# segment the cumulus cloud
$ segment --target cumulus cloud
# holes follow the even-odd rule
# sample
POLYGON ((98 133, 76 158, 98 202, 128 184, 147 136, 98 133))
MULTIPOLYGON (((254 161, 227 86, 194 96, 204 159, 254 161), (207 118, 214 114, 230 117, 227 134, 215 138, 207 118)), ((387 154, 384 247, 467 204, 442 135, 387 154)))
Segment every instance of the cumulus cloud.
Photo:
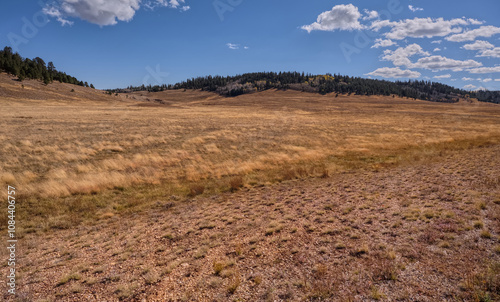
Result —
POLYGON ((500 47, 496 47, 492 49, 488 49, 480 51, 478 55, 475 56, 478 57, 489 57, 500 58, 500 47))
POLYGON ((411 5, 408 6, 408 7, 412 12, 423 11, 423 8, 415 7, 411 5))
POLYGON ((469 50, 483 50, 491 48, 494 48, 494 45, 486 41, 480 40, 478 40, 473 43, 464 45, 463 48, 469 50))
POLYGON ((460 33, 463 29, 458 25, 468 25, 469 21, 460 18, 449 20, 445 20, 442 18, 435 19, 429 18, 416 18, 412 19, 407 19, 398 21, 380 20, 373 21, 370 27, 374 30, 377 31, 385 27, 390 27, 391 29, 389 32, 384 34, 386 38, 397 40, 401 40, 408 37, 417 38, 431 38, 437 36, 445 36, 454 33, 460 33))
POLYGON ((466 60, 462 61, 449 58, 437 55, 421 58, 415 63, 409 67, 427 69, 436 71, 441 70, 446 70, 461 71, 468 68, 472 68, 482 66, 482 63, 472 60, 466 60))
POLYGON ((71 17, 75 17, 96 24, 103 26, 108 25, 113 25, 117 23, 117 21, 130 21, 140 7, 140 0, 112 0, 108 1, 92 0, 64 0, 59 4, 55 4, 44 8, 44 12, 50 16, 54 16, 58 15, 62 18, 71 17))
POLYGON ((440 48, 436 48, 432 51, 435 52, 441 51, 441 49, 440 48))
POLYGON ((500 72, 500 66, 496 66, 494 67, 484 67, 474 68, 467 70, 471 73, 476 74, 478 74, 495 73, 500 72))
POLYGON ((469 90, 475 89, 476 87, 476 86, 472 84, 468 84, 466 85, 462 88, 469 90))
POLYGON ((500 82, 500 79, 496 79, 493 81, 500 82))
POLYGON ((366 9, 364 9, 364 11, 365 17, 364 15, 362 19, 365 20, 370 20, 375 19, 379 17, 379 13, 376 11, 370 11, 366 9))
POLYGON ((64 18, 62 13, 61 12, 61 11, 54 7, 51 7, 47 6, 42 9, 42 12, 48 16, 56 18, 56 20, 60 22, 62 26, 68 25, 72 25, 74 23, 64 18))
POLYGON ((434 76, 434 78, 439 79, 451 78, 451 74, 446 74, 442 75, 434 76))
POLYGON ((480 21, 476 19, 468 18, 470 19, 467 19, 470 24, 475 25, 480 25, 484 23, 484 21, 480 21))
POLYGON ((493 80, 492 78, 487 78, 485 79, 484 79, 481 81, 486 83, 489 82, 493 80))
POLYGON ((500 27, 490 26, 482 26, 476 29, 466 31, 462 33, 452 35, 448 37, 446 37, 446 40, 456 42, 472 41, 476 39, 478 37, 490 37, 496 34, 500 34, 500 27))
POLYGON ((305 25, 300 28, 309 32, 316 30, 323 31, 348 30, 350 31, 354 30, 358 30, 363 28, 359 21, 361 14, 356 6, 349 4, 345 5, 337 5, 332 8, 332 10, 321 13, 317 18, 317 21, 309 25, 305 25))
POLYGON ((375 40, 375 44, 370 48, 388 47, 394 45, 396 45, 396 43, 389 39, 382 39, 378 38, 375 40))
POLYGON ((470 81, 474 79, 472 78, 468 77, 464 77, 463 76, 462 81, 470 81))
POLYGON ((482 63, 472 60, 467 60, 461 61, 437 55, 431 56, 428 52, 424 51, 420 45, 414 43, 405 47, 400 47, 393 51, 391 50, 385 50, 382 57, 383 60, 392 62, 395 66, 403 66, 410 68, 428 69, 433 71, 446 70, 460 71, 465 69, 478 67, 482 66, 482 63), (420 58, 415 62, 411 62, 410 58, 416 55, 424 56, 420 58))
POLYGON ((46 6, 43 10, 46 15, 56 18, 63 25, 73 23, 66 18, 78 18, 101 26, 114 25, 121 21, 129 22, 134 16, 136 11, 140 9, 141 4, 152 9, 159 6, 179 9, 185 11, 189 9, 189 6, 182 6, 185 0, 154 0, 149 1, 133 0, 109 0, 105 1, 101 0, 61 0, 46 6))
POLYGON ((182 11, 186 11, 190 9, 190 6, 183 5, 185 2, 185 0, 157 0, 153 1, 145 2, 146 6, 147 5, 151 8, 153 8, 157 6, 168 7, 181 10, 182 11))
POLYGON ((420 72, 409 70, 403 70, 397 67, 393 68, 385 67, 381 68, 379 68, 374 71, 367 74, 367 75, 376 76, 387 78, 417 78, 421 76, 420 72))
POLYGON ((404 66, 411 67, 412 63, 409 58, 415 55, 426 55, 426 56, 430 55, 428 52, 424 51, 420 45, 414 43, 405 47, 400 47, 393 51, 391 50, 385 50, 381 60, 383 60, 392 62, 395 66, 404 66))
POLYGON ((434 44, 441 44, 442 42, 442 40, 435 40, 430 43, 434 44))

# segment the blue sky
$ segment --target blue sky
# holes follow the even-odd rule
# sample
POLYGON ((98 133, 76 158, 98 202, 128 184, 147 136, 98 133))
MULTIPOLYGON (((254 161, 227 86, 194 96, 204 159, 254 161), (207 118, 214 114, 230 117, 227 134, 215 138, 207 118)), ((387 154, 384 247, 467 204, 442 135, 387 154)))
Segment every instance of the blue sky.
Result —
POLYGON ((56 67, 82 80, 92 82, 98 88, 111 88, 145 84, 174 83, 192 77, 208 75, 229 75, 258 71, 302 71, 315 74, 334 73, 393 80, 422 79, 442 82, 459 88, 500 90, 500 2, 496 0, 459 1, 395 0, 334 1, 328 0, 301 1, 237 0, 108 0, 77 0, 39 1, 18 0, 3 2, 0 14, 0 46, 11 46, 25 57, 42 57, 46 62, 53 61, 56 67))

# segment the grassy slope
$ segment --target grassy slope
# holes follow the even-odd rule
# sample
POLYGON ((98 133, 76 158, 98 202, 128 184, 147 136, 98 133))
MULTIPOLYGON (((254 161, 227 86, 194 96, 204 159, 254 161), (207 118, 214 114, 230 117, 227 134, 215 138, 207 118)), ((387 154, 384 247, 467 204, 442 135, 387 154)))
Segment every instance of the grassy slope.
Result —
POLYGON ((61 300, 73 300, 95 291, 99 297, 137 297, 167 293, 176 298, 231 300, 236 297, 249 300, 282 299, 301 300, 317 296, 332 300, 389 295, 393 297, 421 296, 423 300, 439 293, 469 299, 498 289, 495 247, 498 251, 498 168, 499 106, 475 103, 439 104, 395 98, 342 96, 273 91, 227 99, 196 91, 176 91, 109 96, 99 91, 57 83, 46 87, 35 81, 17 82, 0 74, 2 111, 0 181, 17 183, 21 196, 18 230, 24 239, 22 284, 29 299, 62 293, 61 300), (446 267, 436 261, 436 257, 447 258, 446 267), (434 290, 430 283, 437 278, 440 282, 434 290), (277 184, 299 178, 310 180, 277 184), (477 285, 485 279, 487 288, 477 285), (468 270, 455 271, 461 265, 468 270), (197 284, 203 290, 192 291, 197 284))

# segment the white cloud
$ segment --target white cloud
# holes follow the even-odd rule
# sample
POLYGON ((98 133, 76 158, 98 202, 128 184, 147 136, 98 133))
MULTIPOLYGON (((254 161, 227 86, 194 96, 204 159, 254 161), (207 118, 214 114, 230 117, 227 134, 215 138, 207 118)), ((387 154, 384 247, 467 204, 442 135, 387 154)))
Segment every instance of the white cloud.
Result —
POLYGON ((446 37, 446 40, 456 42, 472 41, 476 39, 478 37, 490 37, 496 34, 500 33, 500 29, 499 27, 491 26, 481 26, 481 27, 461 33, 452 35, 448 37, 446 37))
POLYGON ((423 8, 415 7, 411 5, 408 6, 408 7, 412 12, 423 11, 423 8))
POLYGON ((62 26, 68 25, 72 25, 74 23, 64 18, 62 13, 57 8, 48 6, 44 8, 43 7, 42 12, 45 14, 51 17, 57 18, 55 19, 60 22, 62 26))
POLYGON ((317 22, 307 25, 302 26, 301 28, 309 32, 316 30, 323 31, 348 30, 350 31, 364 28, 359 21, 361 14, 356 6, 349 4, 346 5, 337 5, 332 8, 332 10, 321 13, 317 18, 317 22))
POLYGON ((487 67, 473 68, 468 70, 470 73, 477 74, 493 73, 500 72, 500 66, 496 66, 494 67, 487 67))
POLYGON ((61 0, 57 3, 55 2, 46 6, 42 11, 47 15, 56 18, 63 25, 73 23, 66 18, 78 18, 101 26, 114 25, 121 21, 129 22, 134 16, 136 11, 140 9, 141 4, 151 9, 159 6, 164 7, 168 7, 178 9, 185 11, 189 10, 190 6, 183 6, 186 0, 148 0, 144 1, 140 0, 109 0, 105 1, 101 0, 61 0))
POLYGON ((432 51, 435 52, 441 51, 441 49, 440 48, 436 48, 432 51))
MULTIPOLYGON (((109 25, 113 25, 117 23, 117 21, 130 21, 140 7, 140 0, 112 0, 108 1, 94 0, 63 0, 59 5, 55 4, 44 8, 44 13, 50 16, 54 16, 58 15, 62 18, 69 17, 76 17, 101 26, 109 25)), ((58 20, 63 24, 64 21, 58 20)))
POLYGON ((394 45, 396 45, 396 43, 389 39, 382 39, 378 38, 375 40, 375 44, 370 48, 388 47, 394 45))
POLYGON ((421 58, 415 63, 408 67, 428 69, 431 70, 447 70, 460 71, 464 69, 477 67, 482 66, 482 63, 472 60, 467 60, 463 61, 457 60, 452 59, 437 55, 421 58))
POLYGON ((182 11, 186 11, 190 9, 190 6, 184 6, 185 0, 158 0, 148 3, 150 5, 154 7, 155 6, 161 6, 165 7, 178 8, 182 11))
POLYGON ((500 79, 496 79, 493 81, 500 82, 500 79))
POLYGON ((384 34, 386 38, 397 40, 401 40, 409 37, 418 38, 422 38, 426 37, 429 38, 437 36, 445 36, 454 33, 460 33, 463 29, 457 25, 469 25, 468 21, 461 19, 444 20, 443 18, 434 19, 430 18, 416 18, 412 19, 407 19, 398 21, 378 20, 372 22, 371 27, 373 30, 378 31, 382 28, 387 27, 392 28, 389 32, 384 34))
POLYGON ((481 81, 486 83, 492 81, 494 80, 491 78, 488 78, 484 79, 481 81))
POLYGON ((227 43, 226 45, 229 49, 236 50, 240 48, 240 45, 239 44, 227 43))
POLYGON ((465 49, 470 50, 486 50, 484 49, 494 48, 494 45, 486 41, 480 40, 478 40, 471 44, 466 44, 462 47, 465 49))
POLYGON ((366 20, 368 20, 375 19, 379 17, 379 13, 376 11, 370 11, 366 9, 364 9, 364 12, 365 16, 361 19, 366 20))
POLYGON ((417 78, 421 76, 420 72, 408 70, 403 70, 397 67, 396 68, 382 67, 384 68, 379 68, 374 71, 367 74, 367 75, 378 76, 386 78, 417 78))
POLYGON ((434 44, 441 44, 442 40, 435 40, 430 43, 434 44))
POLYGON ((484 21, 480 21, 476 19, 468 18, 470 19, 467 19, 470 24, 475 25, 480 25, 484 23, 484 21))
POLYGON ((420 45, 416 44, 412 44, 405 47, 400 47, 393 51, 391 50, 385 50, 381 60, 390 61, 396 66, 404 66, 411 67, 412 64, 409 58, 415 55, 431 55, 422 49, 420 45))
POLYGON ((476 86, 472 84, 467 84, 469 85, 466 85, 462 88, 469 90, 475 89, 476 87, 476 86))
POLYGON ((474 79, 472 78, 468 77, 464 77, 463 76, 462 81, 470 81, 474 79))
POLYGON ((496 48, 484 50, 480 51, 480 53, 475 57, 489 57, 500 58, 500 47, 494 47, 496 48))
POLYGON ((451 74, 446 74, 442 75, 434 76, 434 78, 438 79, 451 78, 451 74))
POLYGON ((243 46, 243 48, 240 44, 228 43, 226 45, 229 49, 233 50, 237 50, 242 48, 246 50, 250 49, 249 48, 248 46, 243 46))

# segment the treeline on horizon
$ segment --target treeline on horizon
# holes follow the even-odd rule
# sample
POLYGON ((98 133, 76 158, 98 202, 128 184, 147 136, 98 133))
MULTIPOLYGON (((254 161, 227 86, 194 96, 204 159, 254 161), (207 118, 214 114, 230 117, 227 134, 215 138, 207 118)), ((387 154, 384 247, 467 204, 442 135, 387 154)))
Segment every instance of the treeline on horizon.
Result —
POLYGON ((244 94, 273 89, 287 90, 287 89, 324 94, 331 93, 344 94, 397 96, 439 102, 458 102, 459 98, 475 98, 483 102, 500 103, 500 91, 467 91, 437 82, 413 80, 405 81, 393 81, 371 79, 335 74, 317 75, 295 72, 258 72, 232 76, 207 76, 188 79, 180 83, 167 85, 130 86, 125 89, 114 89, 110 91, 117 92, 148 91, 153 92, 181 89, 197 89, 214 92, 224 96, 232 97, 244 94))
POLYGON ((11 47, 6 47, 2 50, 0 50, 0 71, 4 71, 17 77, 20 82, 26 79, 42 80, 46 86, 54 81, 58 81, 62 83, 67 83, 86 87, 95 88, 91 83, 90 85, 86 82, 80 81, 76 78, 65 73, 57 70, 52 62, 45 63, 44 60, 38 57, 31 59, 21 57, 17 52, 14 54, 11 47))

